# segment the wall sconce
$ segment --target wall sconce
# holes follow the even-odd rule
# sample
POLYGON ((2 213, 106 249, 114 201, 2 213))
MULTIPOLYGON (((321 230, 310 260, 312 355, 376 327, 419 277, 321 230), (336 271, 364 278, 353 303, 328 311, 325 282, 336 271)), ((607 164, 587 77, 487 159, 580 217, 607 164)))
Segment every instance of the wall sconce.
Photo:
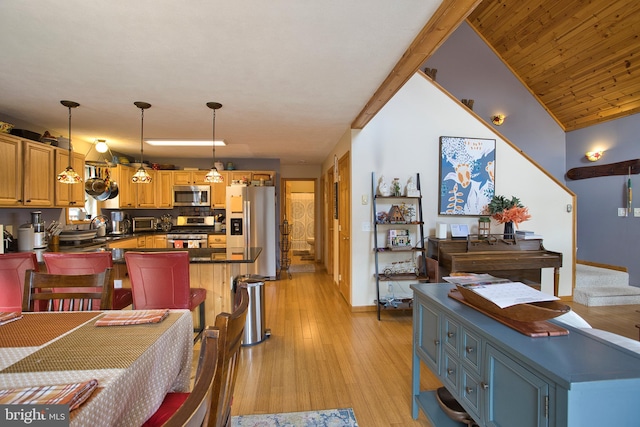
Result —
POLYGON ((506 116, 502 114, 498 114, 491 117, 491 119, 492 123, 496 126, 500 126, 504 123, 505 117, 506 116))
POLYGON ((586 158, 590 161, 594 162, 598 160, 602 157, 603 153, 602 149, 598 151, 590 151, 585 153, 586 158))

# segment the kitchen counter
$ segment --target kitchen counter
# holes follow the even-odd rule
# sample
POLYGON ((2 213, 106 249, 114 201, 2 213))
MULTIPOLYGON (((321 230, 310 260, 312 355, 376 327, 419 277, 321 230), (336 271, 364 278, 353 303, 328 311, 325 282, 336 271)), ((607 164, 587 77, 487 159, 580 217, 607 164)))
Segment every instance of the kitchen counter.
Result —
POLYGON ((189 255, 190 263, 204 263, 239 264, 254 263, 262 251, 262 248, 258 247, 242 248, 239 247, 235 248, 147 248, 115 249, 105 249, 111 251, 114 264, 124 263, 124 253, 128 251, 139 252, 156 252, 179 251, 188 251, 189 255))

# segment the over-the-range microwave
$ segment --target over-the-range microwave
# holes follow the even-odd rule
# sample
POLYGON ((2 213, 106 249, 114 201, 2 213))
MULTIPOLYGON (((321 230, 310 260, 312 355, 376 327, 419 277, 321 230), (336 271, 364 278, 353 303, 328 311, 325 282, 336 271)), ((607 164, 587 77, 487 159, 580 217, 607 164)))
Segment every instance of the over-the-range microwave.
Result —
POLYGON ((199 185, 201 186, 173 186, 173 206, 210 206, 211 202, 211 186, 199 185))

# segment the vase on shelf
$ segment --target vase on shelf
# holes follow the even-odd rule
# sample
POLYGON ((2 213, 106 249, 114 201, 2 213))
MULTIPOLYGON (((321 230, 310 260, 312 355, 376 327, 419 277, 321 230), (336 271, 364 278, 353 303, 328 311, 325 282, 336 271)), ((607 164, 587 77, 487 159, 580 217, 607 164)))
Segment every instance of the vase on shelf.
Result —
POLYGON ((512 240, 515 238, 514 223, 511 221, 509 221, 504 223, 504 236, 503 236, 505 240, 512 240))

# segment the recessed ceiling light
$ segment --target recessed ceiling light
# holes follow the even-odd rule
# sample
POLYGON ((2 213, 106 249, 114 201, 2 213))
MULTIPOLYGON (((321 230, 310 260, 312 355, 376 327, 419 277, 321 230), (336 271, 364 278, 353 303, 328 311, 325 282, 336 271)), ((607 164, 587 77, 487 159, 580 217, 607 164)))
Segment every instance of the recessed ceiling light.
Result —
MULTIPOLYGON (((159 146, 206 146, 210 147, 212 143, 211 140, 180 140, 158 139, 147 139, 144 141, 150 145, 159 146)), ((226 146, 225 140, 216 140, 215 143, 216 146, 226 146)))

